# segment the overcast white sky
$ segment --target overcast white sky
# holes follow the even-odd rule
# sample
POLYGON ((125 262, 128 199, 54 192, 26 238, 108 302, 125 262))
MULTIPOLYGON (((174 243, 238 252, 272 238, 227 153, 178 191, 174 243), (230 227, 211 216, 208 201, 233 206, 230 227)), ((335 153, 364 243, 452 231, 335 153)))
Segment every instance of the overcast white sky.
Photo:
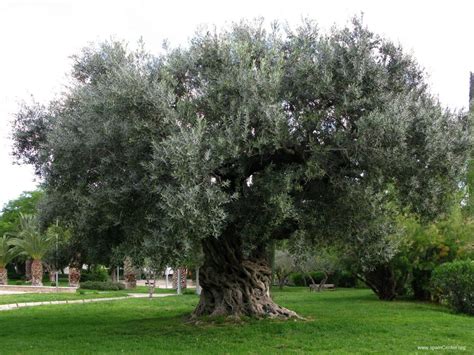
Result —
POLYGON ((298 23, 303 16, 315 19, 324 30, 335 24, 343 25, 354 15, 363 12, 365 23, 373 30, 402 44, 405 49, 413 53, 429 74, 432 92, 438 95, 442 103, 453 108, 467 107, 469 71, 474 71, 474 0, 434 1, 330 0, 272 0, 210 1, 94 0, 0 0, 0 208, 9 200, 17 197, 22 191, 34 189, 37 183, 30 167, 14 165, 11 156, 10 126, 13 115, 22 100, 29 100, 32 94, 39 102, 46 102, 60 92, 66 82, 71 63, 69 57, 89 43, 111 38, 124 39, 133 44, 142 36, 151 52, 158 52, 164 39, 168 39, 171 45, 184 44, 199 25, 206 24, 221 26, 240 19, 263 16, 267 21, 278 19, 287 20, 290 25, 298 23))

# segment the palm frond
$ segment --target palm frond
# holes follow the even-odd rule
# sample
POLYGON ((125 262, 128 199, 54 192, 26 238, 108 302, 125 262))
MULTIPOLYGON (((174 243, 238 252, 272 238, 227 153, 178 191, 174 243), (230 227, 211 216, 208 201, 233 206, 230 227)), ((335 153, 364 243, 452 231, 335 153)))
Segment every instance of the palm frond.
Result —
POLYGON ((9 236, 5 235, 0 238, 0 267, 4 268, 7 264, 8 264, 19 254, 17 250, 13 247, 12 240, 9 236))
POLYGON ((41 234, 37 226, 35 216, 20 214, 20 225, 18 233, 16 233, 16 237, 11 239, 11 243, 15 246, 15 250, 20 254, 27 255, 37 260, 41 260, 50 249, 54 240, 47 235, 41 234))

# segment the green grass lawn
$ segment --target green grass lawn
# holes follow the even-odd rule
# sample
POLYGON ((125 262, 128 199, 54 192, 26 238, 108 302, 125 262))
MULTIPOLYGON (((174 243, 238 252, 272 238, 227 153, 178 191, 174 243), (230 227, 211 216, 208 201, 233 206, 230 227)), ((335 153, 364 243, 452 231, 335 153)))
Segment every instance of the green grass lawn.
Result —
MULTIPOLYGON (((5 295, 0 295, 0 305, 18 303, 31 302, 56 301, 86 299, 97 298, 120 297, 126 296, 130 293, 148 293, 148 288, 140 286, 131 290, 109 291, 105 291, 83 290, 73 293, 29 293, 5 295)), ((156 289, 154 293, 161 294, 171 294, 175 293, 175 290, 171 289, 156 289)))
POLYGON ((454 346, 465 347, 465 353, 474 353, 474 318, 455 314, 440 306, 406 301, 386 302, 378 301, 369 290, 340 290, 332 292, 310 293, 305 289, 293 288, 274 292, 275 299, 281 304, 296 311, 308 319, 304 321, 251 320, 243 323, 205 322, 198 325, 186 323, 186 316, 191 312, 197 301, 197 296, 189 295, 152 299, 137 299, 91 304, 45 306, 0 312, 0 353, 103 353, 220 353, 301 353, 328 352, 339 353, 356 352, 363 353, 372 352, 383 353, 432 352, 416 350, 418 346, 454 346))
MULTIPOLYGON (((8 281, 8 285, 26 285, 30 286, 31 284, 31 282, 27 282, 23 280, 17 280, 9 279, 8 281)), ((69 282, 66 280, 61 280, 60 278, 59 282, 59 286, 62 287, 67 287, 69 286, 69 282)), ((51 281, 48 280, 50 279, 43 279, 43 285, 45 286, 49 286, 51 285, 51 281)))
POLYGON ((127 294, 121 291, 117 292, 113 291, 107 292, 93 291, 86 290, 82 295, 78 292, 74 293, 41 293, 37 294, 31 293, 18 294, 6 295, 0 295, 0 305, 16 303, 32 302, 53 301, 74 300, 81 299, 100 298, 115 297, 126 296, 127 294))

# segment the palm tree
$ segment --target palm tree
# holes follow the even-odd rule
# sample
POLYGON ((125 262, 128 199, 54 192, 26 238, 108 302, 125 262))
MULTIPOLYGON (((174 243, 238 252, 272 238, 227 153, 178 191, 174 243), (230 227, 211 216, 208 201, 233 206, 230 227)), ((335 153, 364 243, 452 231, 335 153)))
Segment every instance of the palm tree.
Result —
POLYGON ((8 285, 8 276, 6 268, 7 264, 11 262, 18 254, 17 250, 14 248, 12 248, 12 243, 11 238, 6 235, 0 238, 0 285, 8 285))
POLYGON ((42 260, 45 255, 50 249, 54 240, 50 237, 39 232, 36 222, 35 217, 31 215, 20 214, 20 225, 19 230, 12 242, 20 254, 26 255, 32 258, 31 273, 32 286, 42 286, 43 270, 42 260))
POLYGON ((127 289, 131 289, 136 288, 136 271, 131 257, 127 256, 124 260, 124 272, 125 286, 127 289))

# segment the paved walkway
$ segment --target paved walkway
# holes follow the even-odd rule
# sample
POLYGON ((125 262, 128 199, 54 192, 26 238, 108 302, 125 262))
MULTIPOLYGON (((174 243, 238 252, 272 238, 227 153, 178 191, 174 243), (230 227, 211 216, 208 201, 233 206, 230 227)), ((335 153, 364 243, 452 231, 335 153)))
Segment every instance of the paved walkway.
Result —
POLYGON ((21 291, 10 291, 0 290, 0 296, 2 295, 6 295, 21 294, 25 294, 25 292, 21 291))
MULTIPOLYGON (((118 297, 101 298, 87 299, 69 300, 59 301, 48 301, 34 302, 16 303, 10 304, 0 305, 0 311, 5 311, 19 308, 40 306, 47 305, 73 304, 91 303, 109 301, 121 300, 135 298, 148 298, 149 296, 148 294, 139 293, 135 294, 129 294, 128 296, 118 297)), ((171 296, 173 296, 176 294, 154 294, 153 297, 156 298, 171 296)))

